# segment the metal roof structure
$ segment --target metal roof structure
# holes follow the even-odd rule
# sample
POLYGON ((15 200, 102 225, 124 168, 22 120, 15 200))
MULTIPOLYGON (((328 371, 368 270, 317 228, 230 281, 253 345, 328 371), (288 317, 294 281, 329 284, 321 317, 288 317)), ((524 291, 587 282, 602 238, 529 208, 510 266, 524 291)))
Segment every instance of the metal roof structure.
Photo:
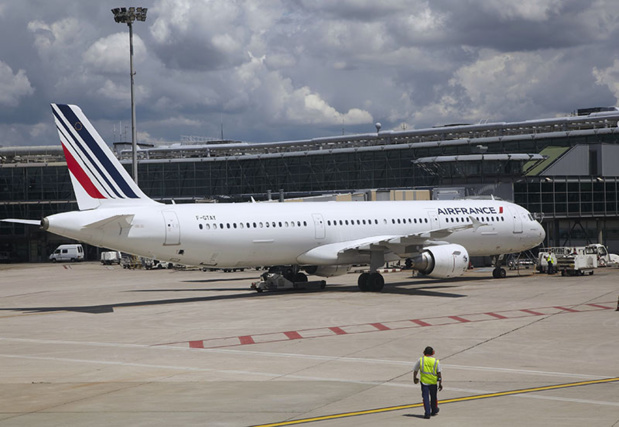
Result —
MULTIPOLYGON (((139 150, 140 161, 158 161, 174 159, 194 159, 198 158, 214 160, 232 157, 255 158, 264 158, 351 152, 357 151, 394 150, 456 146, 470 146, 473 153, 477 146, 496 143, 521 140, 525 137, 535 139, 610 134, 619 133, 619 112, 616 108, 611 111, 595 112, 585 116, 572 116, 525 121, 451 125, 439 127, 398 131, 381 131, 374 133, 342 135, 301 140, 256 143, 236 141, 216 141, 205 144, 186 144, 180 143, 167 146, 142 146, 139 150)), ((43 163, 64 161, 62 146, 42 146, 40 147, 0 147, 0 164, 15 163, 43 163)), ((120 149, 116 154, 122 160, 130 159, 132 151, 120 149)), ((490 156, 485 160, 493 160, 490 156)))

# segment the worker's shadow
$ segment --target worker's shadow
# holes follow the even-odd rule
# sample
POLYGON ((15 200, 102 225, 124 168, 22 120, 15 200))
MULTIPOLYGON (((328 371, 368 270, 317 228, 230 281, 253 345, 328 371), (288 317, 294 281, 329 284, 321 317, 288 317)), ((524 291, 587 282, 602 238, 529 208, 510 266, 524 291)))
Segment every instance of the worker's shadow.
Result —
POLYGON ((424 415, 422 414, 403 414, 404 418, 405 417, 417 418, 424 419, 424 415))

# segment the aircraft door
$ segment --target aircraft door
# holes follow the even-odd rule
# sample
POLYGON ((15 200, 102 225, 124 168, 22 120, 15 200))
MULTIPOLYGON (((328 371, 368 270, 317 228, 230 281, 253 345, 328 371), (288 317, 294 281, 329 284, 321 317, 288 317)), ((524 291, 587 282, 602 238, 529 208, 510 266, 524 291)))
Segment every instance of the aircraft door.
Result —
POLYGON ((431 225, 430 229, 435 230, 440 228, 440 225, 438 211, 437 209, 428 209, 427 212, 428 217, 431 225))
POLYGON ((180 245, 180 224, 177 216, 174 211, 163 211, 162 213, 164 218, 165 230, 165 238, 164 245, 180 245))
POLYGON ((519 213, 517 209, 514 209, 510 207, 508 207, 512 218, 513 224, 513 233, 522 233, 523 231, 523 225, 522 218, 519 213))
POLYGON ((317 213, 312 214, 312 215, 315 228, 315 238, 318 239, 324 239, 326 235, 325 225, 324 220, 322 215, 318 213, 317 213))

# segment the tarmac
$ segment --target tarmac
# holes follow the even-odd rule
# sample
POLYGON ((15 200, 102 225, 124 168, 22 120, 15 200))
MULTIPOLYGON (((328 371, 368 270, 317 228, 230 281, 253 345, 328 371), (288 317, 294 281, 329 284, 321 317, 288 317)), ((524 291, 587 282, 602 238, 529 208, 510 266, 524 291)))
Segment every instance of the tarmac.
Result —
POLYGON ((0 265, 0 426, 273 426, 296 425, 329 426, 405 426, 427 424, 439 426, 546 426, 619 426, 619 269, 600 268, 591 276, 562 277, 524 271, 509 271, 506 279, 492 279, 490 269, 474 269, 454 281, 412 277, 410 270, 385 274, 386 287, 382 293, 363 293, 356 288, 357 273, 327 279, 327 289, 319 291, 254 292, 248 288, 260 272, 204 272, 197 270, 130 270, 91 262, 74 264, 34 264, 0 265), (420 388, 412 383, 411 368, 426 346, 433 346, 443 368, 444 390, 439 393, 440 413, 428 421, 423 418, 420 388))

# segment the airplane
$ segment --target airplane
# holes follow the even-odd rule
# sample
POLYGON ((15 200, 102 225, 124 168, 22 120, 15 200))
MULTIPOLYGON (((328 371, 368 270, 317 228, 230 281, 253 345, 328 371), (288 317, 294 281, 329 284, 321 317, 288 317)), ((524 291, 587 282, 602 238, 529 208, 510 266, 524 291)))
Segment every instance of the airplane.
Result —
POLYGON ((307 281, 307 274, 328 277, 344 274, 354 265, 369 264, 369 272, 360 273, 357 284, 361 291, 381 292, 385 281, 379 270, 385 263, 405 259, 408 266, 432 278, 448 278, 461 276, 468 269, 471 256, 491 256, 494 260, 493 276, 498 279, 507 276, 500 262, 504 255, 529 250, 544 241, 545 231, 529 212, 518 205, 497 199, 487 200, 336 202, 273 203, 211 204, 162 204, 147 197, 132 179, 79 107, 74 105, 52 104, 53 115, 64 152, 79 210, 47 216, 40 221, 9 219, 3 221, 40 225, 43 230, 92 245, 179 264, 216 268, 243 268, 271 266, 294 282, 307 281))

